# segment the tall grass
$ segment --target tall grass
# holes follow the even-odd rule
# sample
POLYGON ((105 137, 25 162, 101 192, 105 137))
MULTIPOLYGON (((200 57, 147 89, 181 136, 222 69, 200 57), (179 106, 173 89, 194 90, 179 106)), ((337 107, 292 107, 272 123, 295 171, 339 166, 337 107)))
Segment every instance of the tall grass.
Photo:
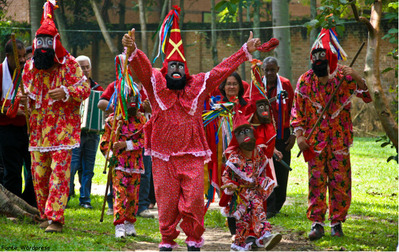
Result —
MULTIPOLYGON (((347 250, 388 251, 396 250, 398 242, 398 164, 393 161, 386 163, 386 159, 395 153, 394 149, 380 148, 373 138, 355 138, 354 146, 351 150, 352 176, 352 202, 348 217, 343 226, 345 237, 341 238, 332 238, 327 227, 326 237, 314 242, 316 250, 347 250)), ((62 234, 51 234, 45 233, 27 220, 20 220, 12 221, 3 216, 0 217, 0 250, 86 250, 100 251, 117 250, 133 250, 140 244, 144 244, 148 249, 157 250, 157 245, 160 241, 159 227, 157 219, 148 219, 138 218, 136 225, 138 236, 121 241, 114 238, 114 228, 112 224, 112 216, 105 215, 103 223, 99 222, 102 196, 92 196, 93 211, 79 208, 78 203, 78 197, 72 198, 65 213, 66 224, 62 234)), ((302 157, 296 158, 298 150, 295 145, 292 155, 292 161, 288 189, 288 199, 280 213, 269 221, 274 225, 282 226, 286 231, 282 235, 294 232, 305 238, 310 229, 311 224, 306 217, 308 184, 307 177, 307 167, 302 157)), ((225 220, 218 211, 208 211, 205 220, 205 227, 220 227, 222 232, 228 232, 224 224, 225 220)), ((104 168, 104 158, 98 152, 93 184, 106 184, 106 177, 102 172, 104 168)), ((183 240, 179 239, 179 244, 184 245, 183 240)))

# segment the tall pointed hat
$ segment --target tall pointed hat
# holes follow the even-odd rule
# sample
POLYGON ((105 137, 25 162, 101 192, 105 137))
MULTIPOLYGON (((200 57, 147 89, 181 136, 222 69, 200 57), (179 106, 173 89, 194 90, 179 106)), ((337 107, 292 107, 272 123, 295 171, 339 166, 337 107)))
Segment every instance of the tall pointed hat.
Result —
POLYGON ((179 27, 179 23, 180 7, 174 5, 172 10, 168 14, 165 18, 160 28, 159 35, 159 42, 160 40, 158 55, 155 57, 154 62, 162 52, 163 66, 161 72, 166 75, 168 67, 168 63, 172 61, 176 61, 184 63, 185 67, 185 73, 187 79, 189 77, 189 73, 184 52, 183 44, 181 36, 181 32, 179 27))
POLYGON ((337 67, 338 60, 346 60, 347 55, 339 43, 337 35, 334 28, 327 29, 323 28, 319 34, 313 45, 311 49, 310 58, 313 63, 314 60, 312 54, 313 50, 318 49, 326 49, 326 57, 329 62, 330 75, 336 71, 337 67))
MULTIPOLYGON (((54 22, 54 10, 59 7, 56 4, 56 0, 47 0, 43 7, 43 13, 41 21, 41 26, 36 32, 35 37, 42 35, 47 35, 53 37, 53 48, 55 52, 54 61, 64 65, 66 59, 65 57, 68 53, 62 45, 59 33, 54 22)), ((36 37, 32 46, 34 52, 36 45, 36 37)))

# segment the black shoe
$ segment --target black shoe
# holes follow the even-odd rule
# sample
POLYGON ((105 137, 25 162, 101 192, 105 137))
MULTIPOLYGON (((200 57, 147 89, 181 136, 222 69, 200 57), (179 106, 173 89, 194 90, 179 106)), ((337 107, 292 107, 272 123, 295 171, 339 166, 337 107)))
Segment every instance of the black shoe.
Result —
POLYGON ((200 251, 200 248, 198 248, 194 246, 187 246, 187 250, 190 251, 200 251))
POLYGON ((160 246, 159 251, 172 251, 172 248, 168 247, 161 247, 160 246))
POLYGON ((318 224, 314 224, 313 226, 312 224, 311 232, 309 234, 309 239, 312 240, 316 240, 320 239, 323 235, 324 237, 324 227, 322 225, 318 224))
POLYGON ((247 244, 252 243, 251 248, 252 246, 252 250, 256 250, 257 246, 258 247, 256 243, 256 237, 252 236, 250 236, 246 238, 245 243, 247 244))
POLYGON ((339 223, 331 227, 331 235, 337 237, 343 237, 344 235, 344 234, 342 230, 342 225, 340 221, 339 223))
POLYGON ((90 203, 79 203, 79 207, 80 206, 87 209, 93 209, 93 208, 90 203))

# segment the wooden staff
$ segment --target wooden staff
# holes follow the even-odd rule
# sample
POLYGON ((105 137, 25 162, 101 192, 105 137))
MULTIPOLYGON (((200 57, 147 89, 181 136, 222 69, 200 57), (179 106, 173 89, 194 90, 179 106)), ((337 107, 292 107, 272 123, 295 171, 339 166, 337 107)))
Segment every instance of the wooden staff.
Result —
MULTIPOLYGON (((111 148, 113 144, 113 137, 115 132, 116 124, 116 118, 118 117, 119 111, 116 103, 115 105, 116 109, 116 111, 114 115, 111 133, 108 149, 106 153, 106 158, 104 167, 103 174, 106 174, 107 165, 111 148)), ((102 210, 100 222, 104 221, 103 220, 104 211, 105 207, 106 199, 108 192, 108 187, 110 180, 111 182, 112 174, 111 169, 109 169, 108 173, 106 189, 102 210)), ((126 57, 123 66, 123 71, 122 78, 124 78, 127 72, 127 67, 128 57, 130 56, 131 52, 130 47, 128 47, 126 53, 126 57)), ((131 36, 131 31, 129 31, 127 35, 131 36)), ((117 139, 117 138, 118 137, 114 138, 117 139)), ((116 94, 119 95, 121 94, 116 94)))
MULTIPOLYGON (((100 222, 103 222, 104 213, 106 201, 107 199, 108 189, 112 180, 112 171, 114 167, 112 166, 110 166, 109 170, 108 168, 108 173, 106 187, 104 198, 101 215, 100 222)), ((118 141, 119 138, 122 125, 122 121, 119 121, 118 124, 115 135, 115 141, 118 141)), ((110 145, 111 143, 113 144, 112 140, 110 140, 110 145)), ((110 151, 110 146, 108 149, 108 152, 110 151)), ((107 158, 109 155, 107 152, 107 158)), ((113 135, 112 132, 111 135, 113 135)), ((115 118, 114 119, 115 121, 115 118)))
MULTIPOLYGON (((19 63, 19 59, 18 52, 17 48, 16 41, 15 33, 12 33, 11 36, 13 52, 15 64, 14 76, 21 71, 21 67, 19 63)), ((24 109, 26 120, 27 128, 28 136, 30 132, 29 120, 29 117, 27 105, 27 101, 24 105, 24 109)), ((26 94, 23 85, 22 81, 19 86, 20 86, 20 89, 21 93, 25 96, 26 94)), ((17 91, 16 89, 15 92, 17 91)))
MULTIPOLYGON (((345 75, 344 78, 342 78, 334 91, 330 99, 327 103, 313 127, 310 132, 306 139, 308 141, 313 133, 320 122, 327 109, 328 109, 341 85, 345 79, 345 75)), ((357 52, 351 63, 350 63, 349 67, 352 67, 358 56, 363 48, 365 44, 365 42, 363 42, 357 52)), ((298 157, 301 155, 302 151, 300 151, 297 156, 298 157)))

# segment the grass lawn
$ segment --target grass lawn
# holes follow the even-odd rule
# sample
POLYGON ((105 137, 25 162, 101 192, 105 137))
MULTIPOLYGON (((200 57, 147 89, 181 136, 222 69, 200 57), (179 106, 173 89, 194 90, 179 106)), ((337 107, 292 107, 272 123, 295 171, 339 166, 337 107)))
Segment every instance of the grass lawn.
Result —
MULTIPOLYGON (((354 146, 351 150, 352 176, 352 202, 347 220, 343 225, 343 229, 346 236, 342 238, 331 238, 328 226, 326 230, 326 237, 314 242, 317 250, 335 250, 392 251, 396 250, 398 242, 398 164, 394 161, 386 163, 388 157, 396 152, 388 147, 380 148, 373 138, 355 138, 354 146)), ((99 222, 102 203, 102 196, 94 196, 92 200, 93 210, 86 210, 78 207, 78 196, 72 199, 65 213, 66 226, 62 234, 48 234, 39 229, 37 225, 30 224, 28 220, 18 220, 14 223, 3 216, 0 217, 0 250, 92 250, 96 251, 113 250, 134 250, 134 242, 141 241, 152 243, 160 243, 160 237, 157 220, 139 218, 136 224, 138 237, 130 238, 127 242, 119 241, 114 238, 114 229, 112 223, 112 217, 105 215, 103 223, 99 222)), ((271 223, 285 228, 283 235, 295 232, 306 238, 312 224, 306 219, 307 197, 307 167, 302 157, 296 158, 299 149, 295 146, 291 166, 293 170, 290 174, 288 189, 288 199, 280 214, 270 220, 271 223)), ((224 226, 225 219, 216 211, 208 211, 205 220, 205 227, 220 227, 228 233, 228 229, 224 226)), ((97 159, 93 184, 106 184, 106 177, 102 172, 104 168, 104 159, 99 152, 97 159)), ((183 246, 183 240, 177 241, 183 246)))

